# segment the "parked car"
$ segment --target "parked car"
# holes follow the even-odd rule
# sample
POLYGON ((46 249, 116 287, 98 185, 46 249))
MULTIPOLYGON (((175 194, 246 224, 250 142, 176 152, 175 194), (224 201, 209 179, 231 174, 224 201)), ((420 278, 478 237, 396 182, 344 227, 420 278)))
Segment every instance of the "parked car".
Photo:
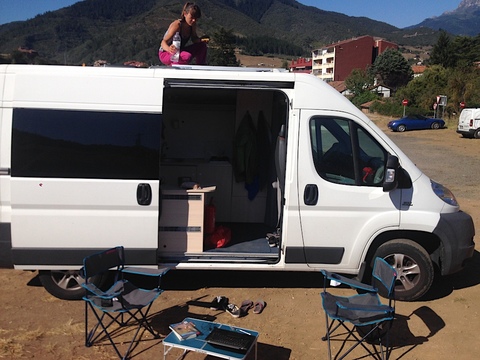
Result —
POLYGON ((444 128, 445 124, 444 120, 437 118, 430 118, 420 115, 408 115, 400 119, 390 121, 387 126, 393 131, 403 132, 407 130, 434 129, 444 128))
POLYGON ((480 139, 480 108, 466 108, 462 110, 460 115, 458 124, 456 132, 460 134, 464 137, 480 139))

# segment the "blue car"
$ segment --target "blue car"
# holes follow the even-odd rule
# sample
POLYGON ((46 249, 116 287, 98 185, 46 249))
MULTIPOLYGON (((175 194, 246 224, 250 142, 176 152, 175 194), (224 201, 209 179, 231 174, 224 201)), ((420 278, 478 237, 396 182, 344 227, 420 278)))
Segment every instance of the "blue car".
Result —
POLYGON ((437 129, 444 128, 445 124, 444 120, 437 118, 430 118, 420 115, 408 115, 400 119, 390 121, 387 126, 393 131, 403 132, 407 130, 433 129, 437 129))

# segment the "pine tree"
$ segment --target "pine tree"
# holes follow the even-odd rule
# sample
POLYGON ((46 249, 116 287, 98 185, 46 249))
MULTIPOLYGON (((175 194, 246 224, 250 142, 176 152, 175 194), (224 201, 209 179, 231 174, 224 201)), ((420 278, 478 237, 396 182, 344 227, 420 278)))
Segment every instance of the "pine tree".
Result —
POLYGON ((450 39, 449 35, 443 30, 441 30, 437 43, 433 47, 430 59, 431 64, 436 65, 440 65, 446 68, 450 68, 455 67, 456 63, 456 59, 450 39))
POLYGON ((235 37, 232 32, 232 30, 226 30, 222 27, 219 31, 214 33, 213 36, 212 41, 209 47, 208 58, 207 62, 209 65, 224 66, 239 66, 239 61, 237 61, 235 54, 235 37))

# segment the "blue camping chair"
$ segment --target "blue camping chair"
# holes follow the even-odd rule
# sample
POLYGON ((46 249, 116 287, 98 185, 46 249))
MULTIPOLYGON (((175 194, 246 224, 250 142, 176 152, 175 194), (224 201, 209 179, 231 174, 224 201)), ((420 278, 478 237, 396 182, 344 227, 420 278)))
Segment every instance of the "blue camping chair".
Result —
POLYGON ((90 348, 96 340, 107 338, 113 346, 118 356, 122 359, 127 359, 139 332, 143 327, 156 338, 160 337, 153 329, 149 323, 147 317, 152 304, 163 291, 160 287, 161 276, 167 272, 167 268, 159 269, 125 268, 125 256, 123 247, 119 246, 84 258, 82 271, 86 282, 82 286, 87 290, 83 300, 85 300, 85 345, 90 348), (136 324, 136 330, 123 357, 112 338, 112 334, 117 328, 136 324), (138 288, 129 281, 123 278, 126 273, 141 276, 158 277, 158 286, 151 289, 138 288), (114 272, 114 284, 104 292, 88 280, 92 277, 109 271, 114 272), (93 327, 89 329, 88 316, 91 311, 94 315, 97 321, 93 327), (119 327, 112 327, 115 323, 119 327))
POLYGON ((376 257, 372 275, 372 285, 367 285, 355 280, 322 270, 324 277, 324 289, 321 294, 323 307, 326 317, 326 335, 321 339, 328 342, 328 349, 329 359, 332 359, 331 340, 346 335, 342 340, 343 344, 334 358, 343 359, 360 344, 369 354, 375 358, 385 359, 385 352, 389 355, 388 332, 393 322, 395 311, 394 289, 397 275, 395 269, 388 264, 384 259, 376 257), (347 297, 337 296, 327 292, 327 282, 332 280, 349 286, 360 291, 358 295, 347 297), (383 305, 378 294, 378 290, 385 291, 388 297, 388 305, 383 305), (347 342, 353 336, 354 344, 342 354, 340 354, 347 342), (369 342, 373 348, 373 352, 365 343, 369 342), (348 331, 335 333, 339 328, 348 331), (378 343, 380 350, 380 355, 375 344, 378 343), (384 344, 383 338, 387 339, 384 344), (387 350, 384 352, 384 345, 387 350))

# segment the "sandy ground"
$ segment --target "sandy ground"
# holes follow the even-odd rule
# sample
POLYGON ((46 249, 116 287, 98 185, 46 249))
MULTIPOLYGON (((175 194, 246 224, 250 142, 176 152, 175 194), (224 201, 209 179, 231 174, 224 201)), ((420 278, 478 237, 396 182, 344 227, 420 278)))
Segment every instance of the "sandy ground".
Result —
MULTIPOLYGON (((322 287, 321 275, 315 273, 171 272, 164 279, 163 286, 166 290, 154 304, 151 313, 153 327, 163 335, 168 334, 168 325, 187 316, 192 316, 260 331, 257 359, 327 359, 327 346, 322 340, 325 324, 319 293, 322 287), (192 305, 190 301, 210 301, 217 295, 229 296, 231 302, 239 304, 246 299, 262 299, 268 303, 262 314, 250 314, 236 320, 226 313, 192 305)), ((0 281, 2 285, 0 319, 0 358, 41 359, 116 359, 113 349, 109 345, 86 348, 84 344, 84 303, 80 301, 63 301, 50 296, 39 284, 35 273, 0 269, 0 281)), ((480 351, 480 316, 477 308, 480 292, 479 281, 480 257, 477 251, 466 269, 460 273, 436 280, 432 289, 420 302, 397 302, 397 315, 392 334, 393 349, 390 359, 476 359, 480 351)), ((392 133, 386 130, 386 119, 376 120, 384 130, 427 175, 447 186, 455 192, 462 208, 473 216, 476 226, 480 228, 479 192, 477 182, 480 177, 480 140, 463 139, 456 134, 454 124, 444 130, 392 133)), ((153 359, 163 357, 162 342, 146 335, 133 352, 134 359, 153 359)), ((186 359, 211 359, 203 354, 188 353, 186 359)), ((354 294, 350 289, 333 289, 340 294, 354 294)), ((351 358, 362 358, 364 352, 360 350, 351 358)), ((169 358, 173 358, 181 353, 172 351, 169 358)))

